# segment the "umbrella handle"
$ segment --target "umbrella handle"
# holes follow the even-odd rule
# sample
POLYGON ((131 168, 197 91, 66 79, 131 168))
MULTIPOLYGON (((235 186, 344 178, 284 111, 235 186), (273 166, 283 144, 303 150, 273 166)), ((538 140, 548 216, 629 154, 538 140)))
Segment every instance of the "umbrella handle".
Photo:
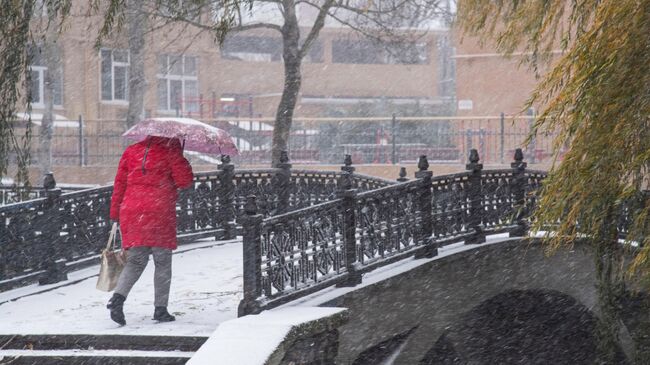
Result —
POLYGON ((183 139, 182 142, 182 149, 181 149, 183 153, 185 144, 185 139, 183 139))

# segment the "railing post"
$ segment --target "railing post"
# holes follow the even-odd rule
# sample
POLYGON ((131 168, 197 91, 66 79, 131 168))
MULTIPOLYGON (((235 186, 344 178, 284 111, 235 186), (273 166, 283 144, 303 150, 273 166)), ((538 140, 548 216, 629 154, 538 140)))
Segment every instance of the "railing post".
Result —
POLYGON ((415 174, 415 179, 422 179, 422 184, 418 188, 417 199, 419 219, 414 223, 418 225, 416 241, 418 245, 426 247, 416 254, 414 258, 433 257, 438 254, 438 249, 432 238, 433 232, 432 209, 432 172, 428 170, 429 164, 425 155, 420 155, 418 163, 418 170, 415 174))
POLYGON ((355 170, 355 167, 352 166, 352 159, 350 154, 346 154, 344 158, 344 165, 339 169, 343 172, 349 172, 347 173, 353 174, 355 170))
POLYGON ((405 167, 401 167, 399 172, 399 176, 396 180, 401 183, 409 180, 407 177, 407 172, 405 167))
POLYGON ((485 233, 484 233, 481 225, 482 221, 482 203, 483 197, 481 179, 481 173, 483 165, 479 163, 480 158, 477 149, 471 149, 469 157, 469 162, 466 166, 466 170, 470 171, 471 173, 469 177, 467 195, 468 213, 469 213, 467 225, 468 229, 473 231, 471 235, 465 240, 465 244, 477 244, 485 242, 485 233))
POLYGON ((236 238, 235 209, 236 211, 234 199, 235 191, 235 186, 233 181, 234 177, 234 170, 235 166, 231 163, 231 158, 227 155, 223 155, 221 158, 222 163, 218 167, 218 171, 219 187, 217 191, 218 199, 217 221, 223 228, 224 232, 222 236, 216 238, 227 240, 236 238))
POLYGON ((291 171, 292 163, 290 165, 287 151, 281 151, 280 162, 277 164, 278 172, 275 176, 273 187, 277 196, 277 202, 276 215, 282 214, 288 212, 290 208, 291 180, 291 171))
POLYGON ((514 156, 514 160, 511 164, 511 168, 513 169, 512 191, 513 209, 513 219, 516 226, 510 231, 510 236, 522 237, 527 235, 529 227, 526 220, 527 212, 525 201, 525 193, 526 183, 525 170, 527 166, 527 163, 523 161, 523 153, 521 148, 517 148, 514 156))
POLYGON ((79 165, 83 167, 84 165, 85 167, 85 161, 84 150, 85 148, 84 143, 84 139, 83 118, 81 114, 80 114, 78 118, 78 137, 79 159, 79 165))
POLYGON ((254 195, 247 196, 244 208, 244 214, 241 218, 241 222, 243 230, 243 298, 240 302, 238 308, 238 317, 244 316, 250 314, 258 314, 261 310, 260 305, 257 299, 261 296, 262 291, 261 284, 261 232, 263 216, 258 214, 256 198, 254 195))
POLYGON ((504 157, 505 127, 505 116, 504 112, 501 112, 500 115, 500 163, 504 165, 504 157))
POLYGON ((43 187, 45 188, 46 198, 44 206, 43 218, 46 220, 40 228, 42 233, 39 238, 41 242, 44 256, 41 268, 44 272, 40 276, 38 280, 40 285, 46 285, 68 280, 65 263, 65 260, 55 260, 58 250, 62 249, 60 242, 61 238, 60 233, 61 223, 60 202, 61 190, 57 188, 53 173, 49 172, 44 175, 43 182, 43 187))
POLYGON ((346 155, 346 165, 350 170, 344 170, 344 167, 338 182, 338 189, 337 194, 339 198, 343 199, 343 215, 341 223, 343 225, 342 230, 343 242, 345 253, 345 262, 347 273, 346 280, 337 284, 338 287, 347 287, 354 286, 362 282, 361 275, 357 269, 358 262, 357 257, 356 226, 356 202, 357 190, 353 189, 352 180, 352 175, 354 168, 348 165, 347 162, 349 155, 346 155))
POLYGON ((353 189, 353 181, 352 176, 355 170, 352 164, 351 155, 346 154, 344 158, 344 165, 340 168, 342 172, 338 181, 337 194, 338 198, 343 199, 343 215, 341 223, 343 225, 342 230, 345 259, 346 268, 348 275, 345 281, 336 285, 339 287, 354 286, 361 283, 361 275, 357 269, 358 262, 357 255, 356 228, 356 203, 357 189, 353 189))
MULTIPOLYGON (((368 188, 364 184, 366 183, 358 183, 355 187, 353 176, 356 169, 352 164, 352 159, 350 154, 345 154, 344 159, 344 164, 340 167, 341 173, 349 173, 350 188, 360 189, 364 190, 368 188)), ((343 181, 338 179, 337 183, 338 185, 337 194, 340 196, 339 192, 343 190, 342 185, 343 181)))
POLYGON ((538 162, 536 154, 536 141, 535 137, 533 133, 535 120, 536 120, 536 112, 534 108, 529 108, 527 112, 529 116, 528 123, 528 128, 529 130, 528 135, 531 135, 530 143, 527 146, 527 150, 529 151, 528 156, 530 162, 534 164, 538 162))
POLYGON ((203 103, 204 105, 203 95, 201 92, 199 95, 199 114, 200 118, 203 118, 203 103))
POLYGON ((211 97, 211 118, 215 118, 218 116, 217 109, 216 93, 213 91, 212 90, 211 97))
POLYGON ((397 163, 396 148, 396 133, 397 129, 396 124, 396 115, 394 114, 392 115, 391 130, 392 136, 391 140, 392 144, 392 150, 391 161, 394 166, 397 163))

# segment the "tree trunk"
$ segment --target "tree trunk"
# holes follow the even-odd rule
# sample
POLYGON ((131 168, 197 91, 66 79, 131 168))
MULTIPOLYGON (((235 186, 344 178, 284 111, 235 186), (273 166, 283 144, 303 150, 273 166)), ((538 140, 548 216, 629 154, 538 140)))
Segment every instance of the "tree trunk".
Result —
POLYGON ((130 0, 127 4, 127 19, 129 50, 130 59, 129 70, 129 104, 127 113, 126 124, 127 128, 132 126, 141 120, 144 116, 144 96, 146 84, 144 68, 145 44, 145 31, 147 18, 143 10, 143 0, 130 0))
POLYGON ((51 171, 52 165, 52 154, 51 149, 55 117, 53 108, 54 106, 55 80, 59 78, 60 66, 60 56, 56 45, 57 35, 56 30, 48 29, 42 49, 44 62, 47 69, 44 73, 44 85, 43 96, 44 110, 41 122, 39 137, 39 163, 41 171, 41 176, 51 171))
POLYGON ((605 221, 609 223, 603 230, 603 236, 596 241, 595 264, 597 280, 598 302, 600 309, 600 314, 597 325, 598 364, 616 364, 621 363, 620 354, 621 345, 619 334, 621 322, 620 301, 625 291, 622 246, 618 241, 618 234, 616 224, 618 217, 614 212, 614 208, 609 207, 605 221))
POLYGON ((291 1, 284 1, 285 21, 282 28, 283 44, 284 72, 284 84, 283 91, 276 115, 272 144, 272 166, 277 166, 280 161, 281 152, 287 150, 290 131, 291 129, 294 111, 301 85, 301 60, 299 43, 300 35, 298 23, 295 11, 295 4, 291 1))

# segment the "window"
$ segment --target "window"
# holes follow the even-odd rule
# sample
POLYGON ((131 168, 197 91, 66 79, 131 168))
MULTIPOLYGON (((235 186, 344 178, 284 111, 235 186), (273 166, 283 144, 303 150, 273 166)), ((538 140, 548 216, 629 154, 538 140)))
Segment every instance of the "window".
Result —
POLYGON ((272 37, 250 36, 235 36, 227 38, 221 50, 221 54, 224 59, 256 62, 279 62, 282 58, 282 46, 281 39, 272 37))
POLYGON ((388 44, 380 44, 366 40, 356 40, 341 39, 332 41, 332 58, 334 63, 355 64, 426 64, 429 62, 428 47, 428 43, 418 42, 403 42, 388 44))
POLYGON ((315 40, 312 44, 304 58, 304 61, 310 63, 322 63, 323 61, 323 45, 322 41, 318 40, 315 40))
MULTIPOLYGON (((235 36, 227 38, 221 50, 222 59, 253 62, 278 62, 282 61, 282 55, 283 47, 281 38, 272 37, 252 36, 235 36)), ((323 62, 323 43, 319 40, 315 40, 303 60, 308 63, 319 63, 323 62)))
POLYGON ((101 63, 101 99, 104 101, 128 101, 129 67, 129 55, 128 50, 117 50, 103 49, 100 51, 101 63))
POLYGON ((158 109, 162 111, 172 111, 181 110, 185 112, 199 112, 198 87, 198 81, 197 77, 198 71, 197 58, 192 56, 172 55, 160 55, 158 58, 158 87, 157 91, 158 99, 158 109))
MULTIPOLYGON (((45 79, 49 72, 42 55, 42 51, 40 47, 36 46, 29 46, 28 51, 31 62, 29 69, 31 81, 29 88, 29 94, 31 98, 31 103, 34 108, 44 108, 45 79)), ((59 68, 53 77, 53 105, 59 107, 63 105, 63 79, 61 70, 59 68)))

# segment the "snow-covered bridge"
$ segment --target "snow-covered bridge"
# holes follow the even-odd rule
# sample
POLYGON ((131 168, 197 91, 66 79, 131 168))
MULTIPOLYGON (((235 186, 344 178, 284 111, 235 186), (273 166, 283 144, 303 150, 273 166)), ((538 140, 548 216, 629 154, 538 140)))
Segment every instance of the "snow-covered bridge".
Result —
MULTIPOLYGON (((307 298, 336 293, 343 299, 345 290, 361 289, 388 272, 396 274, 434 260, 440 260, 452 253, 477 247, 499 234, 520 237, 527 234, 527 216, 535 202, 536 191, 545 176, 543 172, 527 170, 521 151, 517 151, 511 169, 483 170, 476 151, 472 149, 466 173, 432 177, 426 157, 421 156, 414 180, 408 180, 403 174, 397 182, 356 174, 348 156, 340 172, 292 170, 286 158, 277 168, 265 170, 235 170, 226 158, 217 172, 197 174, 194 188, 181 195, 178 206, 179 237, 185 241, 175 258, 174 295, 169 307, 180 319, 174 324, 155 324, 150 322, 150 289, 143 283, 128 299, 126 309, 128 327, 118 328, 109 323, 104 308, 106 297, 93 289, 97 267, 83 268, 93 265, 107 235, 107 203, 110 198, 110 187, 60 195, 50 185, 45 198, 0 207, 0 272, 3 276, 0 280, 0 315, 11 319, 0 327, 7 352, 26 346, 79 350, 95 343, 94 352, 82 351, 85 361, 97 361, 108 356, 127 356, 127 363, 147 362, 152 357, 172 363, 183 363, 221 321, 266 310, 260 319, 288 309, 268 310, 281 306, 294 306, 307 298), (146 337, 115 341, 114 336, 163 336, 160 341, 177 345, 156 346, 146 337), (175 353, 161 353, 156 350, 180 350, 175 353), (106 343, 126 344, 112 347, 106 343), (29 284, 37 280, 43 285, 29 284)), ((350 362, 363 348, 341 345, 341 356, 350 362)), ((345 322, 339 312, 332 314, 337 320, 324 327, 333 332, 345 322)), ((350 315, 363 319, 364 313, 349 310, 350 315)), ((383 341, 399 342, 384 332, 383 341)), ((320 322, 311 315, 295 317, 320 322)))
MULTIPOLYGON (((299 354, 309 353, 322 364, 440 364, 461 363, 484 364, 592 364, 596 353, 595 325, 599 311, 595 265, 589 245, 581 244, 548 257, 539 241, 533 237, 523 238, 500 234, 487 237, 485 244, 468 244, 461 240, 442 247, 435 257, 416 259, 412 257, 392 263, 365 274, 361 283, 353 287, 330 287, 254 316, 247 316, 224 322, 188 364, 205 365, 220 363, 235 364, 285 364, 299 354), (311 341, 306 344, 291 338, 292 329, 311 341), (307 325, 295 325, 293 317, 300 317, 307 325), (272 362, 275 357, 285 361, 272 362)), ((635 346, 639 346, 637 331, 650 324, 638 297, 631 295, 621 299, 624 314, 620 329, 621 343, 617 363, 626 364, 633 356, 635 346)))
POLYGON ((24 356, 26 361, 31 359, 37 363, 53 356, 58 356, 67 359, 67 363, 108 363, 106 356, 124 360, 128 363, 163 363, 166 357, 170 363, 185 363, 221 322, 236 318, 237 306, 242 296, 242 271, 241 240, 225 241, 204 240, 181 246, 175 253, 173 261, 174 274, 169 307, 178 320, 172 323, 157 323, 152 320, 153 296, 153 262, 148 265, 141 280, 136 284, 125 305, 128 326, 120 327, 109 318, 106 303, 110 295, 95 289, 97 278, 98 266, 93 266, 70 273, 67 281, 42 286, 34 284, 0 293, 0 344, 0 356, 24 356))
MULTIPOLYGON (((44 286, 32 285, 0 293, 0 344, 0 357, 21 364, 61 363, 70 364, 183 364, 193 356, 191 364, 249 364, 282 363, 270 361, 274 356, 284 361, 296 349, 290 332, 304 323, 326 322, 322 327, 337 335, 333 337, 307 327, 305 337, 318 339, 317 351, 341 364, 390 364, 437 363, 460 357, 485 363, 486 345, 511 347, 510 356, 524 361, 529 356, 550 361, 571 358, 587 361, 594 352, 593 328, 598 311, 594 264, 587 246, 579 246, 547 257, 538 241, 498 235, 487 236, 485 244, 473 244, 457 241, 440 248, 433 258, 405 258, 364 274, 362 282, 354 287, 329 287, 255 315, 237 318, 237 307, 243 296, 241 240, 223 241, 206 240, 182 246, 174 256, 174 275, 169 309, 178 317, 175 323, 157 323, 151 320, 153 284, 153 264, 149 266, 129 297, 125 307, 128 325, 121 328, 110 320, 105 305, 108 295, 94 289, 98 266, 70 273, 68 281, 44 286), (518 344, 522 331, 527 331, 528 342, 518 344), (508 329, 499 328, 504 323, 511 325, 508 329), (550 331, 548 325, 558 325, 550 331)), ((625 323, 621 330, 623 342, 633 349, 634 323, 625 323)))

